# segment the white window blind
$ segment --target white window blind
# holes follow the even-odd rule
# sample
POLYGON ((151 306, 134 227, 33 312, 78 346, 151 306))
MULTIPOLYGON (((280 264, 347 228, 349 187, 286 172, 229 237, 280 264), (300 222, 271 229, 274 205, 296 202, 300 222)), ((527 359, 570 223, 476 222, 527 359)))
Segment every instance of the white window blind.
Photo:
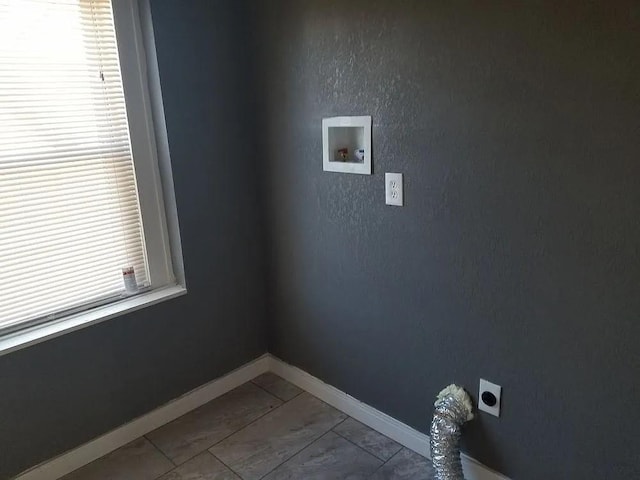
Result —
POLYGON ((86 305, 120 296, 123 291, 122 269, 133 265, 139 286, 148 284, 148 272, 140 209, 110 0, 0 0, 0 329, 27 321, 49 317, 86 305))

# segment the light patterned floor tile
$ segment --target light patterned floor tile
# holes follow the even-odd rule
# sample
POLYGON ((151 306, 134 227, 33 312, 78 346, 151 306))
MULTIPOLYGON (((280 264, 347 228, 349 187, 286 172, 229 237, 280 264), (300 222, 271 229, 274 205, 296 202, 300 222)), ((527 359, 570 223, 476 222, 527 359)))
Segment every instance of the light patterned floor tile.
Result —
POLYGON ((365 480, 382 465, 382 461, 333 432, 329 432, 298 454, 280 466, 265 478, 265 480, 295 480, 299 479, 312 480, 335 480, 339 479, 360 480, 365 480))
POLYGON ((245 480, 257 480, 291 457, 346 418, 346 415, 305 392, 210 449, 212 453, 241 476, 245 480))
POLYGON ((162 427, 150 433, 146 436, 166 455, 177 464, 182 463, 201 452, 265 414, 282 403, 281 401, 255 385, 251 383, 247 383, 162 427))
POLYGON ((389 438, 357 421, 353 418, 349 418, 334 428, 334 431, 360 447, 384 461, 388 460, 400 450, 402 446, 389 438))
POLYGON ((242 480, 232 472, 217 459, 208 452, 203 452, 162 477, 158 480, 242 480))
POLYGON ((302 390, 296 386, 276 375, 270 372, 259 376, 254 379, 253 382, 267 391, 284 401, 288 401, 300 394, 302 390))
POLYGON ((370 480, 433 480, 434 476, 434 472, 431 461, 406 448, 403 448, 375 473, 370 480))

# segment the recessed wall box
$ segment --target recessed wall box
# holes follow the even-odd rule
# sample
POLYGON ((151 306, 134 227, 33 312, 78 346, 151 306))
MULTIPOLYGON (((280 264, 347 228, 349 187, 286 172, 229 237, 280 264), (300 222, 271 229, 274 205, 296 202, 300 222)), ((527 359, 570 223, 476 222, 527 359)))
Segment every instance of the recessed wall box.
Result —
POLYGON ((371 125, 371 116, 343 116, 322 119, 323 141, 323 170, 327 171, 370 175, 372 170, 371 125))

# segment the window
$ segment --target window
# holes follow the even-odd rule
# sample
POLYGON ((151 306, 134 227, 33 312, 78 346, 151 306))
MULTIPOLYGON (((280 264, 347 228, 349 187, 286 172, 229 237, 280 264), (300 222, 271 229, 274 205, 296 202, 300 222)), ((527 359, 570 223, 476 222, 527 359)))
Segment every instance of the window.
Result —
POLYGON ((0 330, 5 332, 62 317, 90 307, 116 301, 134 293, 171 285, 175 281, 172 271, 162 191, 145 77, 144 56, 134 2, 103 0, 0 0, 0 330), (136 282, 125 289, 123 270, 130 281, 133 268, 136 282))

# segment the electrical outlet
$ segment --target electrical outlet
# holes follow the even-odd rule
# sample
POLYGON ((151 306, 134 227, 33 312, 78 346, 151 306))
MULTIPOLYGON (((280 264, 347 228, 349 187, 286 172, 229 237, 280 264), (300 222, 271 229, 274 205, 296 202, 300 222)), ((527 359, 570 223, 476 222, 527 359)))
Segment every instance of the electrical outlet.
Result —
POLYGON ((478 398, 478 409, 485 412, 498 417, 500 416, 501 386, 492 383, 484 379, 480 379, 479 393, 478 398))
POLYGON ((385 190, 386 204, 396 206, 403 206, 403 175, 400 173, 385 173, 385 190))

